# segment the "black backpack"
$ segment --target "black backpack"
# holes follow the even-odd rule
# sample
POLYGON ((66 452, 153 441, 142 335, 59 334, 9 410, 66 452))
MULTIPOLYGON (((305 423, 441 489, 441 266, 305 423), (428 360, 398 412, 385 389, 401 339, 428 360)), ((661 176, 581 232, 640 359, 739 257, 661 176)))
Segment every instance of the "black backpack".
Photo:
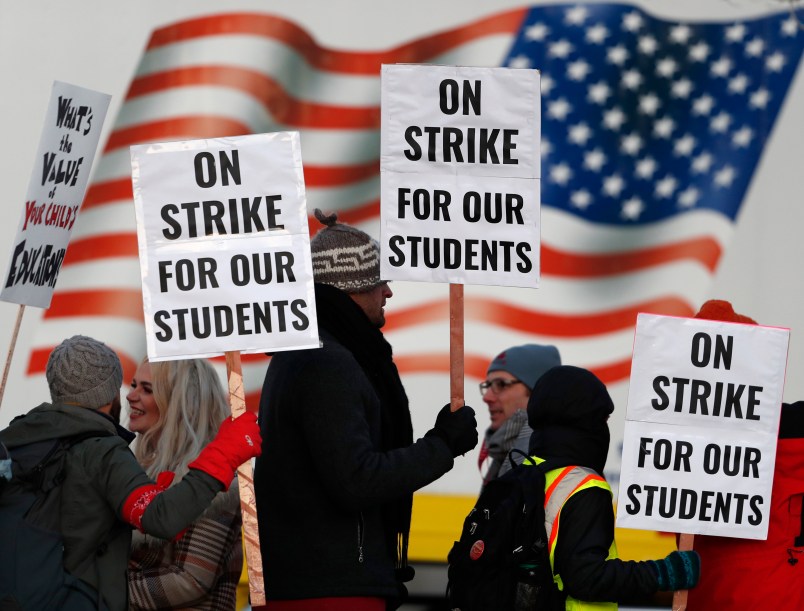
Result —
POLYGON ((66 572, 63 563, 63 539, 61 534, 60 502, 66 455, 70 447, 83 440, 111 434, 105 431, 97 431, 72 437, 35 442, 9 450, 0 442, 0 459, 6 468, 0 478, 0 557, 0 611, 17 611, 61 609, 80 611, 107 608, 101 602, 99 593, 83 581, 66 572), (11 477, 7 480, 9 460, 11 467, 11 477))
POLYGON ((460 539, 456 541, 448 555, 448 579, 447 596, 451 609, 465 611, 551 610, 564 608, 563 598, 554 583, 550 565, 548 541, 544 523, 545 471, 530 458, 525 458, 530 464, 516 465, 509 455, 513 468, 485 485, 474 507, 465 519, 460 539))

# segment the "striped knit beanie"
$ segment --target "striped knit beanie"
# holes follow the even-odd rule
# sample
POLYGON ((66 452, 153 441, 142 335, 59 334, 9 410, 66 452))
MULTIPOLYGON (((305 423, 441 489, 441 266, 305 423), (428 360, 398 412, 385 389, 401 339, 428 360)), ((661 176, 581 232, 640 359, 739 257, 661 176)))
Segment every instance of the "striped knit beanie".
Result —
POLYGON ((315 282, 331 285, 348 293, 358 293, 368 291, 384 282, 380 277, 380 250, 378 242, 359 229, 337 222, 337 214, 324 215, 320 209, 315 209, 314 213, 317 220, 326 226, 317 232, 310 242, 314 278, 315 282))

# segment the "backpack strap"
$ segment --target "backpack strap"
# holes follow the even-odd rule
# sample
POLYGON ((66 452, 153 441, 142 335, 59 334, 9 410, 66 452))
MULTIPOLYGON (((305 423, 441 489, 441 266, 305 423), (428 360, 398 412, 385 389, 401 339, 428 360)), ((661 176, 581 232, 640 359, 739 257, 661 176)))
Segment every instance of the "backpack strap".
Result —
POLYGON ((517 463, 514 457, 514 453, 521 455, 523 458, 522 462, 526 461, 535 465, 537 464, 532 457, 518 448, 512 448, 508 454, 508 459, 510 463, 512 469, 516 467, 521 463, 517 463))

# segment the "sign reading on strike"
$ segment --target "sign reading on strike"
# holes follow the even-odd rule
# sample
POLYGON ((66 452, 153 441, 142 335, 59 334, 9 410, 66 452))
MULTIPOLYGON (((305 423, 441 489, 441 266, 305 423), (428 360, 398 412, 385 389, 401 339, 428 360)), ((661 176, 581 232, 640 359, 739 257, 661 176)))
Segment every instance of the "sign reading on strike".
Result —
POLYGON ((782 401, 789 330, 755 325, 640 314, 637 322, 626 418, 617 517, 619 527, 756 539, 767 539, 778 427, 782 401))
POLYGON ((20 304, 49 308, 57 279, 83 199, 105 117, 111 97, 105 94, 57 81, 54 82, 32 174, 29 182, 23 214, 13 244, 12 253, 0 294, 2 300, 20 304))
POLYGON ((381 214, 381 276, 389 279, 527 287, 538 287, 540 240, 540 76, 537 70, 413 65, 382 65, 381 214))
POLYGON ((299 135, 297 131, 237 137, 131 146, 132 175, 139 244, 148 357, 153 361, 219 355, 229 351, 252 353, 319 347, 299 135))

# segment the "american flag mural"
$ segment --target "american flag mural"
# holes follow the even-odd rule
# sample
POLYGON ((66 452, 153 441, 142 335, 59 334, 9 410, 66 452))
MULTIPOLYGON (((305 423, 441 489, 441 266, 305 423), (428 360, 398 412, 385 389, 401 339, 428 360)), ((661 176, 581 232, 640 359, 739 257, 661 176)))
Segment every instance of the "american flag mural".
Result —
MULTIPOLYGON (((341 219, 379 237, 380 66, 385 63, 424 63, 538 68, 542 74, 542 283, 538 290, 467 286, 465 297, 466 403, 484 407, 474 389, 491 357, 507 346, 530 342, 557 344, 564 362, 590 368, 615 391, 627 387, 636 314, 642 312, 688 316, 700 307, 730 237, 744 197, 802 55, 804 34, 787 11, 735 22, 671 22, 626 4, 561 4, 498 12, 382 51, 353 51, 323 47, 297 23, 269 14, 216 14, 177 22, 153 31, 101 154, 65 259, 52 303, 37 328, 28 359, 27 376, 43 376, 48 353, 62 339, 78 332, 92 335, 112 345, 123 359, 127 381, 146 351, 128 146, 133 144, 291 130, 300 131, 309 210, 338 211, 341 219)), ((416 431, 423 434, 449 393, 448 287, 436 284, 394 283, 385 329, 414 404, 427 402, 429 414, 413 413, 416 431)), ((248 402, 257 402, 267 357, 242 356, 248 402)))

